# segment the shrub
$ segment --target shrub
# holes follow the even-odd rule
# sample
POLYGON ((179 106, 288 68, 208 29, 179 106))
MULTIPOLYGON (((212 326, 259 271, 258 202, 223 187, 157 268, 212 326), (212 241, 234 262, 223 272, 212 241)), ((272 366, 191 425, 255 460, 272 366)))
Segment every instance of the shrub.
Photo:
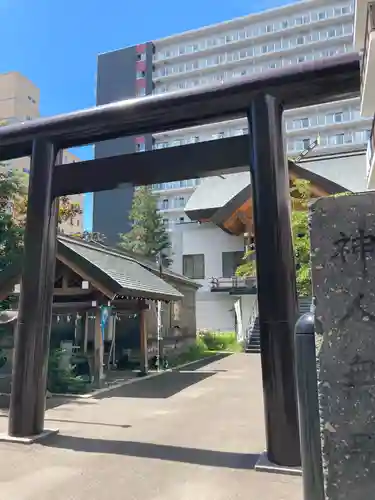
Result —
POLYGON ((203 331, 198 333, 198 338, 202 340, 208 350, 215 351, 238 350, 238 344, 236 334, 235 332, 221 332, 207 331, 203 331))
POLYGON ((88 387, 89 385, 85 379, 81 377, 77 377, 74 373, 74 366, 71 366, 67 369, 61 368, 60 361, 64 351, 61 349, 53 349, 50 353, 48 368, 47 389, 53 393, 60 393, 81 394, 87 392, 88 387))

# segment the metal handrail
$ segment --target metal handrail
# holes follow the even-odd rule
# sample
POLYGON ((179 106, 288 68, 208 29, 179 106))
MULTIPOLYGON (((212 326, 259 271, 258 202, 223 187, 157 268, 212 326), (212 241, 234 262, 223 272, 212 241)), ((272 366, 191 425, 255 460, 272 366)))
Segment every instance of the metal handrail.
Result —
POLYGON ((250 286, 254 286, 256 283, 256 277, 250 277, 244 278, 236 276, 233 276, 229 278, 223 277, 215 277, 211 278, 210 285, 211 283, 211 289, 230 288, 241 288, 250 286))
POLYGON ((254 326, 257 318, 259 314, 258 304, 258 300, 256 299, 254 304, 252 310, 248 327, 247 326, 246 338, 247 336, 247 341, 250 341, 252 336, 254 326))

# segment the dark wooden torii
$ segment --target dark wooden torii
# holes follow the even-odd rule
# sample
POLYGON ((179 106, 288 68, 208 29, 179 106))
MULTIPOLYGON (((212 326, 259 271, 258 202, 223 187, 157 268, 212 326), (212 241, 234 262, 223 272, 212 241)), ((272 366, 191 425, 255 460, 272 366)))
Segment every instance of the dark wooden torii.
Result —
POLYGON ((55 165, 56 155, 60 149, 128 136, 137 136, 193 126, 247 115, 249 125, 248 143, 242 143, 248 155, 252 178, 254 225, 256 239, 259 315, 262 340, 261 349, 268 460, 283 467, 300 465, 298 422, 295 390, 293 332, 297 314, 295 274, 289 213, 289 194, 282 128, 283 109, 312 105, 357 96, 360 88, 360 63, 356 53, 342 56, 267 72, 252 78, 229 82, 215 86, 132 99, 67 114, 0 128, 0 161, 31 155, 31 162, 28 205, 24 244, 25 260, 16 336, 9 425, 9 435, 22 437, 40 434, 44 428, 45 393, 55 256, 57 209, 56 196, 80 192, 107 190, 125 182, 148 184, 202 176, 219 169, 226 171, 241 166, 237 163, 236 138, 170 149, 65 165, 55 165), (216 170, 204 154, 209 151, 217 158, 216 170), (176 156, 180 157, 180 163, 175 163, 176 156))

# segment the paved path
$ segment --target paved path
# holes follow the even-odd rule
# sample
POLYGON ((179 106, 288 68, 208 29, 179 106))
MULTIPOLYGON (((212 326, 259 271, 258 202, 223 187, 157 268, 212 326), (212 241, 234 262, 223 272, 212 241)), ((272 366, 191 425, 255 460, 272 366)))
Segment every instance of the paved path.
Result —
MULTIPOLYGON (((0 500, 254 500, 302 500, 301 478, 255 472, 252 467, 257 456, 264 449, 263 409, 261 398, 259 355, 235 354, 205 365, 200 363, 181 371, 138 382, 107 393, 95 400, 77 400, 48 411, 46 425, 51 428, 58 427, 61 434, 50 438, 42 444, 26 445, 0 443, 0 500)), ((5 414, 0 415, 0 431, 6 428, 7 419, 5 414)))

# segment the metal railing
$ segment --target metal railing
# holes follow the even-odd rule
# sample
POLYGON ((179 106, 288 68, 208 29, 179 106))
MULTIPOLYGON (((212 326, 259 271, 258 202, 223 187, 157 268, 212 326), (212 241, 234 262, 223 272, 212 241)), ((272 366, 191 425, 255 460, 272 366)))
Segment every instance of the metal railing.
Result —
POLYGON ((253 306, 250 317, 248 327, 247 325, 246 334, 246 342, 250 342, 253 331, 254 326, 259 314, 258 304, 258 300, 256 299, 253 306))
POLYGON ((368 56, 369 46, 369 42, 371 33, 375 30, 375 3, 373 2, 368 5, 367 15, 366 20, 366 27, 365 40, 361 63, 361 94, 363 91, 365 76, 366 67, 368 56))
POLYGON ((211 285, 211 291, 216 291, 220 290, 225 291, 233 289, 255 288, 256 284, 256 277, 243 278, 234 276, 230 278, 221 277, 219 278, 212 278, 210 283, 211 285))

